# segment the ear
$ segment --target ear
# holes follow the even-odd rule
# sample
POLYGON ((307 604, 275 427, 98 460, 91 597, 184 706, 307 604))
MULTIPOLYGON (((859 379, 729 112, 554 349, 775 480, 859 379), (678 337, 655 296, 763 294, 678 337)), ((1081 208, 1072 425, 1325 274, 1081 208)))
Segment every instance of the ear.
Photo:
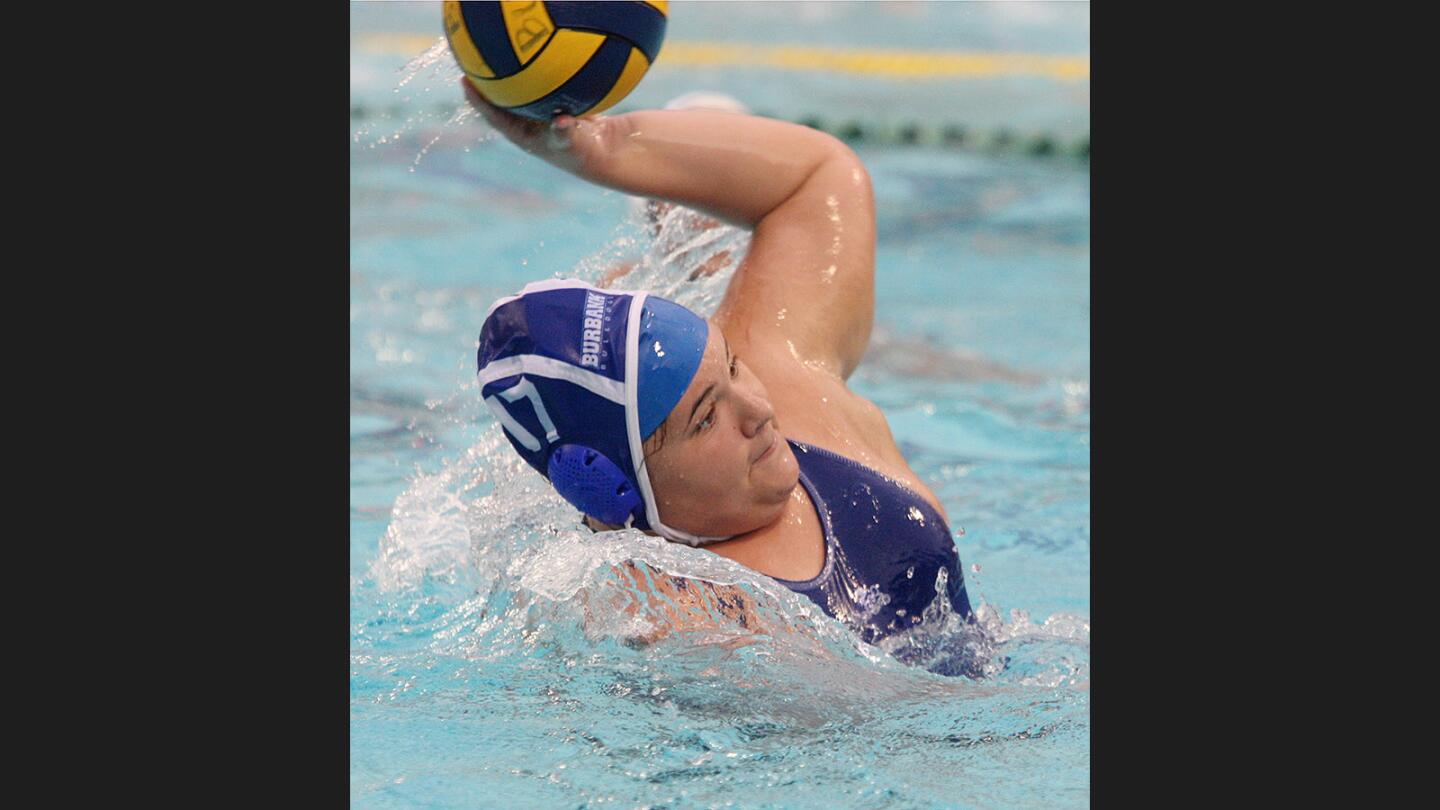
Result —
POLYGON ((587 446, 575 444, 563 444, 555 447, 551 454, 547 470, 547 476, 555 490, 569 503, 587 515, 598 515, 600 520, 613 525, 626 525, 643 506, 640 496, 632 483, 615 463, 603 454, 587 446))

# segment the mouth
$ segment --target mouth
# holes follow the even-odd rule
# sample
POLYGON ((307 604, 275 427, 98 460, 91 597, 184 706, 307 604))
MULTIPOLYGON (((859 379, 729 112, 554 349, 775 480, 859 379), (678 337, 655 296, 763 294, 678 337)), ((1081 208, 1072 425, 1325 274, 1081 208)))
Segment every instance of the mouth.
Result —
POLYGON ((779 442, 779 436, 778 431, 772 431, 772 437, 768 446, 751 462, 752 466, 764 460, 773 454, 778 446, 779 442))

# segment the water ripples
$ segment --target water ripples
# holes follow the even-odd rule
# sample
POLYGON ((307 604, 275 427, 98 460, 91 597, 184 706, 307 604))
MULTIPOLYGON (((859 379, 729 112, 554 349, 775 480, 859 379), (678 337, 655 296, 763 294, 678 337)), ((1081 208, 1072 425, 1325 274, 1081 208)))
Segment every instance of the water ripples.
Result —
MULTIPOLYGON (((365 368, 378 368, 385 348, 431 355, 414 369, 417 390, 445 391, 428 398, 389 391, 405 382, 405 362, 386 363, 383 387, 361 372, 352 379, 352 468, 382 483, 360 486, 380 537, 351 575, 351 797, 378 804, 473 805, 477 787, 529 803, 700 806, 744 798, 757 806, 947 806, 1013 804, 1006 780, 1017 762, 1048 774, 1020 795, 1039 804, 1083 804, 1088 797, 1089 621, 1060 611, 1038 621, 985 602, 980 576, 969 577, 977 622, 959 623, 942 599, 916 629, 872 647, 799 594, 722 557, 629 531, 594 535, 579 525, 579 516, 512 452, 499 429, 485 417, 469 379, 473 354, 454 333, 485 296, 469 288, 426 289, 401 281, 374 283, 363 273, 351 298, 365 368), (377 500, 385 485, 399 493, 377 500)), ((967 349, 934 350, 927 363, 914 363, 915 339, 882 329, 856 387, 884 407, 907 456, 963 525, 980 526, 963 537, 962 558, 1026 546, 1040 558, 1088 551, 1088 521, 1079 529, 1073 504, 1088 491, 1088 384, 997 363, 967 349)), ((687 211, 635 203, 608 242, 565 274, 650 290, 706 314, 715 311, 750 236, 687 211)))

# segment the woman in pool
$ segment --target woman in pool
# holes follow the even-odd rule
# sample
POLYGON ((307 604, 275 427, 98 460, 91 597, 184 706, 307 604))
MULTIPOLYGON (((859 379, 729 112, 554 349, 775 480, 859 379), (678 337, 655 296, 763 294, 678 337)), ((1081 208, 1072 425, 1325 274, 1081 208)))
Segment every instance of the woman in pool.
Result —
POLYGON ((590 120, 561 115, 549 124, 520 118, 488 104, 462 79, 467 98, 501 134, 529 153, 594 184, 690 208, 753 230, 751 246, 709 321, 678 305, 646 294, 598 288, 576 281, 541 281, 491 305, 480 334, 478 361, 482 395, 516 450, 599 530, 633 527, 725 556, 802 593, 872 642, 917 624, 937 596, 962 618, 972 616, 960 564, 943 505, 904 460, 879 409, 845 385, 867 347, 874 314, 875 214, 868 173, 856 154, 837 139, 806 127, 738 113, 703 110, 642 111, 590 120))

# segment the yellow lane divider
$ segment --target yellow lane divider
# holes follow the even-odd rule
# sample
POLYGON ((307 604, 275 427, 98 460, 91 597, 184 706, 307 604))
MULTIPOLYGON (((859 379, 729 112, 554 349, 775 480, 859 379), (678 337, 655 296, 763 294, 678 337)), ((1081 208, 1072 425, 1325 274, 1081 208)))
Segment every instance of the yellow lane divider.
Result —
MULTIPOLYGON (((1061 81, 1086 81, 1091 77, 1089 56, 1062 56, 974 51, 938 51, 887 49, 832 48, 795 45, 744 45, 673 40, 664 44, 656 66, 697 67, 762 67, 785 70, 832 72, 897 79, 989 78, 1026 75, 1042 76, 1061 81)), ((417 55, 443 38, 411 34, 368 34, 355 37, 355 46, 360 52, 417 55)))
POLYGON ((688 42, 675 42, 666 44, 657 62, 677 66, 758 66, 788 70, 833 72, 901 79, 971 78, 1022 75, 1041 75, 1060 80, 1085 80, 1089 78, 1089 57, 1061 57, 1005 53, 825 48, 792 45, 758 46, 688 42))

